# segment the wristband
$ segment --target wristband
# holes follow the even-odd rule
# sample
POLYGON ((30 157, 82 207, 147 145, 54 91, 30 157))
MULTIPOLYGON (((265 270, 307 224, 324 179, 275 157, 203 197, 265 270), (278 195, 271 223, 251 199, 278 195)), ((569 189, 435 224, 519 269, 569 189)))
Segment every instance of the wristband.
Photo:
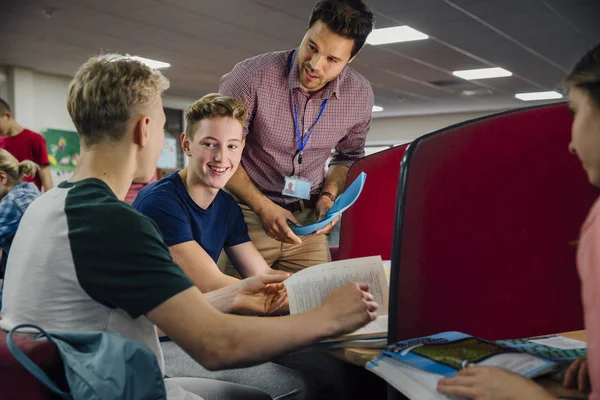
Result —
POLYGON ((322 197, 324 196, 328 198, 333 202, 331 203, 335 203, 336 199, 336 197, 331 193, 326 191, 324 192, 323 192, 319 195, 322 197))

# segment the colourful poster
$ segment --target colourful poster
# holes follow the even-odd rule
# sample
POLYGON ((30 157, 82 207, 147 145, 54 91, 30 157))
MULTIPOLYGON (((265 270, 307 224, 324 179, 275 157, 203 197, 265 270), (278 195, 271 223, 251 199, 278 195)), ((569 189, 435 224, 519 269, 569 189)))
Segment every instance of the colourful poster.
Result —
POLYGON ((59 171, 74 171, 80 155, 80 147, 79 138, 76 132, 51 129, 46 129, 42 134, 46 141, 49 160, 52 169, 59 171))

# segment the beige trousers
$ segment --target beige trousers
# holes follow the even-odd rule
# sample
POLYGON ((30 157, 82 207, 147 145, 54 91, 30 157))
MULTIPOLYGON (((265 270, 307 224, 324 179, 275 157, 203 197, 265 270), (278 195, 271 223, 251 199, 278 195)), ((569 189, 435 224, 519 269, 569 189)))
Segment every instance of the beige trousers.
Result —
MULTIPOLYGON (((331 261, 326 235, 301 236, 302 244, 283 243, 268 236, 264 230, 258 216, 247 205, 239 204, 244 216, 245 221, 248 227, 248 232, 252 242, 270 267, 287 272, 293 273, 305 268, 331 261)), ((231 276, 240 277, 238 272, 228 259, 224 251, 222 251, 217 264, 224 273, 231 276)), ((315 221, 314 209, 301 210, 293 214, 300 224, 304 224, 315 221)))

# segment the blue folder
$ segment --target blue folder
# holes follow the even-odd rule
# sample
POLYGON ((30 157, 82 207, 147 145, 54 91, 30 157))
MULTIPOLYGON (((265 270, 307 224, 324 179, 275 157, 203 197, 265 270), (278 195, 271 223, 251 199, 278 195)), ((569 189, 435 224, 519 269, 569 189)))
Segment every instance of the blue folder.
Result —
POLYGON ((328 211, 324 219, 316 222, 300 226, 292 225, 291 230, 297 235, 303 236, 311 234, 324 227, 330 223, 352 205, 358 198, 363 189, 366 178, 366 172, 361 172, 351 185, 339 197, 332 207, 328 211))

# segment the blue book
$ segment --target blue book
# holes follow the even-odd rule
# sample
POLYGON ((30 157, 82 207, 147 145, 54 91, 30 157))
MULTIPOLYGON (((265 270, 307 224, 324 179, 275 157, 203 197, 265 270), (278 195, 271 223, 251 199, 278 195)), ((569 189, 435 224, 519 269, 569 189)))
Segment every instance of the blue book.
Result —
POLYGON ((338 217, 356 201, 363 189, 366 178, 366 173, 362 172, 353 182, 336 201, 332 207, 328 211, 324 219, 304 225, 291 225, 290 228, 295 234, 300 236, 309 235, 326 226, 338 217))
POLYGON ((445 377, 452 377, 460 370, 470 364, 500 367, 529 378, 540 376, 555 370, 558 365, 551 361, 499 345, 495 342, 482 339, 458 332, 445 332, 429 336, 402 341, 386 346, 378 358, 366 365, 367 369, 381 377, 410 399, 426 398, 431 399, 445 399, 446 397, 438 393, 436 389, 438 380, 445 377))

